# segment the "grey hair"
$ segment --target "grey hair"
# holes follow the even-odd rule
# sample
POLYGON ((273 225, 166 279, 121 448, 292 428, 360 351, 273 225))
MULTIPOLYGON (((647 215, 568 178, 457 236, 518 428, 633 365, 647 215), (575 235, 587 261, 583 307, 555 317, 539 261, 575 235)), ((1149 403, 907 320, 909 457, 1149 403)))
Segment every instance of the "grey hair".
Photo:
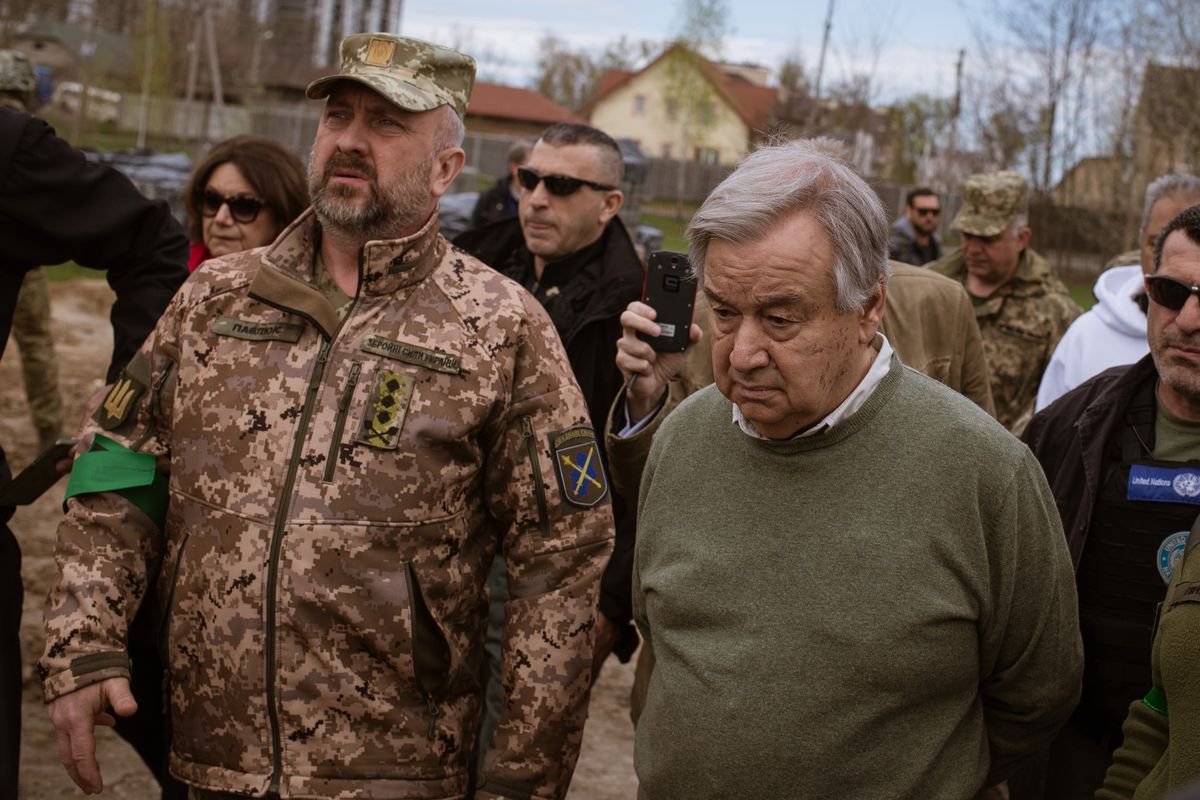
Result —
POLYGON ((832 272, 835 283, 838 311, 845 312, 861 307, 879 283, 888 281, 887 217, 878 196, 855 171, 842 161, 825 140, 799 140, 765 147, 748 156, 726 179, 714 189, 688 224, 689 258, 696 271, 702 275, 710 241, 715 238, 742 245, 765 236, 783 219, 802 212, 811 216, 830 236, 834 253, 832 272))
POLYGON ((1160 176, 1148 185, 1145 195, 1145 200, 1141 224, 1139 230, 1142 234, 1146 231, 1154 205, 1161 199, 1171 196, 1179 196, 1200 201, 1200 178, 1192 175, 1176 173, 1160 176))
POLYGON ((445 149, 461 147, 465 137, 465 124, 455 111, 451 105, 442 105, 437 110, 440 115, 434 143, 434 152, 439 152, 445 149))

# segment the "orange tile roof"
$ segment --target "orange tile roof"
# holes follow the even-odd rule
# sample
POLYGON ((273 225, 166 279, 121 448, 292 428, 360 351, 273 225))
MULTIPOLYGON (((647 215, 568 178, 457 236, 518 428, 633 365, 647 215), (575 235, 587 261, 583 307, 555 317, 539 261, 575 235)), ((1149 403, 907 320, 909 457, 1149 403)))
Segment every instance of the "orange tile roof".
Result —
POLYGON ((475 82, 467 109, 467 115, 483 116, 551 124, 561 122, 586 124, 586 120, 548 98, 533 90, 485 82, 475 82))
MULTIPOLYGON (((760 86, 724 72, 717 65, 699 56, 702 73, 752 131, 765 131, 768 127, 775 103, 777 92, 776 87, 760 86)), ((601 77, 596 96, 591 105, 591 109, 604 98, 639 74, 648 70, 681 45, 676 44, 671 46, 640 71, 608 70, 601 77)))

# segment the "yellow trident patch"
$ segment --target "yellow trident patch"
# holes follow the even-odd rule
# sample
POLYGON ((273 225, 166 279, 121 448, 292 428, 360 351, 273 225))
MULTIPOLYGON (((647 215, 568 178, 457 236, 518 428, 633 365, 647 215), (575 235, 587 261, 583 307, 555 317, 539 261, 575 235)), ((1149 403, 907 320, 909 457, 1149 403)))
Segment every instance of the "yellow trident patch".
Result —
POLYGON ((396 449, 399 436, 413 392, 415 381, 411 376, 382 368, 377 374, 374 386, 365 410, 357 441, 381 449, 396 449))
POLYGON ((125 422, 137 399, 146 390, 146 385, 137 380, 126 372, 118 380, 106 396, 94 418, 104 430, 113 430, 125 422))

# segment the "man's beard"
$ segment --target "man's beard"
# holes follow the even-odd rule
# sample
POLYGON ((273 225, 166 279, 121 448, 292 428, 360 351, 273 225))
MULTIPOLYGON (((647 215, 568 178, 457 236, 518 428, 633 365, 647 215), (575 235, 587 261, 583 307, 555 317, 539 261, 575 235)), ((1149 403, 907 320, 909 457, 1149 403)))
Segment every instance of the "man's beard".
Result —
POLYGON ((378 182, 375 168, 366 160, 342 153, 334 153, 326 164, 322 174, 317 177, 311 156, 308 171, 309 191, 316 216, 324 226, 368 240, 398 238, 423 222, 431 197, 428 180, 435 155, 431 154, 427 159, 389 184, 382 185, 378 182), (341 184, 329 184, 333 170, 339 168, 352 169, 367 178, 365 202, 359 200, 359 189, 341 184))

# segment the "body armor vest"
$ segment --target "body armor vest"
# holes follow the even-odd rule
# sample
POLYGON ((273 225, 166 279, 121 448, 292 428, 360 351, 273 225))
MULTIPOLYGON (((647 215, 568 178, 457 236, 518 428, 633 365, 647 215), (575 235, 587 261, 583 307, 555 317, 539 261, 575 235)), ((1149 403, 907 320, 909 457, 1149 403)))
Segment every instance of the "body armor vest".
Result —
MULTIPOLYGON (((1177 472, 1190 464, 1200 476, 1200 461, 1164 462, 1153 459, 1155 424, 1155 386, 1152 382, 1134 396, 1121 427, 1107 444, 1101 482, 1077 577, 1081 628, 1085 652, 1083 691, 1076 719, 1100 738, 1115 733, 1119 742, 1121 726, 1131 702, 1143 697, 1151 682, 1151 647, 1157 606, 1163 600, 1172 562, 1180 556, 1187 534, 1200 511, 1200 504, 1130 499, 1132 471, 1143 475, 1149 467, 1177 472)), ((1170 486, 1170 479, 1158 478, 1159 482, 1170 486)))

